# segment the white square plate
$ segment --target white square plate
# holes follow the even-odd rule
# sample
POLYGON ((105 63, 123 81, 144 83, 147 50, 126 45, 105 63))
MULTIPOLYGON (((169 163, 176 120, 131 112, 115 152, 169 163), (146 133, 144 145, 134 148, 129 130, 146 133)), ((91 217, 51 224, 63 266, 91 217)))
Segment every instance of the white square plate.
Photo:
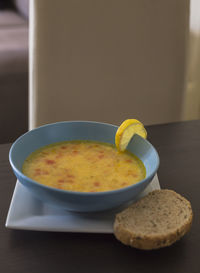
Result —
MULTIPOLYGON (((17 181, 11 202, 7 217, 6 224, 7 228, 15 229, 30 230, 45 231, 68 232, 78 232, 101 233, 113 233, 113 222, 116 214, 120 209, 95 213, 77 213, 55 208, 48 205, 37 199, 22 185, 17 181)), ((159 181, 157 175, 156 175, 152 181, 142 194, 138 197, 140 198, 155 189, 160 189, 159 181)))

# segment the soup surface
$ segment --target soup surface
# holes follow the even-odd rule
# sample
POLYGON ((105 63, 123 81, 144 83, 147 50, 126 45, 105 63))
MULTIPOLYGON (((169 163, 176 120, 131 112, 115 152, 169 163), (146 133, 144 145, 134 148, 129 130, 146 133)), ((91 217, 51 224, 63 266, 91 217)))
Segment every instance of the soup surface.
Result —
POLYGON ((134 184, 145 178, 146 172, 145 168, 141 160, 131 153, 127 151, 120 153, 117 150, 114 145, 100 142, 88 141, 65 141, 45 146, 37 150, 28 156, 23 165, 22 171, 25 175, 42 184, 60 189, 84 192, 94 192, 114 190, 134 184))

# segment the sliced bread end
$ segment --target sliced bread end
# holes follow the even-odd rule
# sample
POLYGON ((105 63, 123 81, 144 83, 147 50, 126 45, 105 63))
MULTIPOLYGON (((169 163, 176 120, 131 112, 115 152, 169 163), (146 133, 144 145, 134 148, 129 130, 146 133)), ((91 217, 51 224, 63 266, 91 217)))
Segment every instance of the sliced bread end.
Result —
POLYGON ((136 248, 148 250, 160 248, 171 245, 187 233, 190 229, 192 223, 193 215, 190 202, 179 194, 171 190, 155 190, 118 214, 116 216, 114 224, 114 236, 120 241, 125 244, 136 248))

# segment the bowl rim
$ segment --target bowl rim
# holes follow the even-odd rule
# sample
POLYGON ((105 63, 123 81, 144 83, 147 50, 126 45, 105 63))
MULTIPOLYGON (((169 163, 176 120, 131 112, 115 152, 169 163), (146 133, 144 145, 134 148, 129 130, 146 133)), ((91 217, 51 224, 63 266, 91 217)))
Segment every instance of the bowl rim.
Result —
MULTIPOLYGON (((12 157, 13 151, 20 140, 31 132, 39 130, 42 128, 59 124, 78 123, 85 123, 104 125, 113 127, 117 130, 118 126, 111 124, 102 122, 92 121, 79 120, 75 120, 73 121, 63 121, 46 124, 33 129, 29 131, 28 131, 16 139, 12 145, 9 152, 9 161, 12 168, 17 174, 19 177, 21 176, 23 180, 27 180, 30 183, 37 186, 48 190, 49 191, 56 192, 64 194, 70 194, 81 196, 98 196, 111 194, 117 194, 120 192, 126 191, 131 188, 139 186, 141 184, 145 183, 145 181, 151 177, 153 178, 157 171, 159 167, 160 163, 160 159, 158 153, 156 149, 148 140, 143 138, 138 135, 136 136, 142 139, 142 141, 146 142, 154 151, 156 156, 157 162, 155 169, 152 170, 148 176, 136 183, 128 186, 113 190, 96 192, 85 192, 66 190, 60 189, 42 184, 30 178, 25 175, 17 168, 13 162, 12 157)), ((20 179, 19 182, 21 183, 20 179)))

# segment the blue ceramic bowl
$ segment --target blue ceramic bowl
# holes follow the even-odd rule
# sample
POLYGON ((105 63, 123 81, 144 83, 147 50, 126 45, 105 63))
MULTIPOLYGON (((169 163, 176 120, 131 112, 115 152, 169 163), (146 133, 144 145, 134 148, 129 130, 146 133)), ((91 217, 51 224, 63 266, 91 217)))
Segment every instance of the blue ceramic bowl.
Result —
POLYGON ((10 163, 15 174, 18 180, 39 199, 52 205, 73 211, 85 212, 98 211, 110 209, 121 205, 132 200, 146 188, 153 178, 159 166, 159 157, 157 152, 153 146, 146 140, 137 135, 134 136, 128 146, 128 150, 129 150, 142 160, 146 168, 146 178, 138 183, 121 189, 103 192, 91 193, 67 191, 58 189, 40 184, 29 178, 21 172, 23 163, 29 154, 41 147, 53 143, 68 140, 92 140, 105 142, 114 144, 115 140, 115 134, 118 127, 110 124, 85 121, 71 121, 67 122, 61 122, 45 125, 30 131, 21 136, 15 141, 10 150, 9 157, 10 163))

